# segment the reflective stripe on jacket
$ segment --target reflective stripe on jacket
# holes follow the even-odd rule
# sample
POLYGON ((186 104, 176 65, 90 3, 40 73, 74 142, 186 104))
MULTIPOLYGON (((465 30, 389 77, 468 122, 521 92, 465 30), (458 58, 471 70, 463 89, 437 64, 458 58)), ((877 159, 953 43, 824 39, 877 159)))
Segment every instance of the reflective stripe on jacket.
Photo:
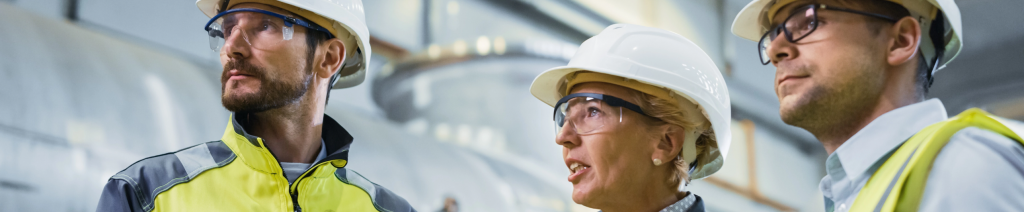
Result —
POLYGON ((110 178, 103 191, 97 211, 305 211, 370 211, 393 212, 415 211, 405 200, 386 189, 368 180, 359 174, 346 168, 349 147, 353 140, 352 136, 333 119, 324 114, 322 137, 328 154, 323 160, 317 161, 290 186, 277 160, 265 146, 263 139, 246 133, 236 116, 246 116, 233 113, 231 121, 220 141, 203 143, 174 152, 154 156, 140 160, 110 178))
POLYGON ((1023 145, 1024 141, 1018 134, 1005 126, 992 115, 977 108, 971 108, 950 119, 931 125, 920 131, 905 142, 885 161, 871 177, 859 193, 850 211, 917 211, 925 189, 929 174, 936 157, 952 136, 961 130, 970 127, 974 127, 994 132, 1012 139, 1023 145))

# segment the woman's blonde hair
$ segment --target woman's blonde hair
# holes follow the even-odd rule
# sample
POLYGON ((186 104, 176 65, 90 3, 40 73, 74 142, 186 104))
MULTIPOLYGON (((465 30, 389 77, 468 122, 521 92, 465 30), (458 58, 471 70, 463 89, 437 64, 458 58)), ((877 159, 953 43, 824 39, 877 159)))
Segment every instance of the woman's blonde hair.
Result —
MULTIPOLYGON (((661 126, 667 124, 675 125, 684 129, 693 129, 701 126, 710 126, 710 123, 696 123, 685 117, 696 116, 703 116, 703 114, 687 114, 686 110, 680 109, 678 101, 689 101, 680 96, 674 95, 675 100, 667 100, 629 88, 629 98, 639 106, 649 116, 654 118, 640 119, 648 126, 661 126)), ((695 161, 685 161, 678 152, 675 157, 671 162, 675 166, 667 180, 668 184, 674 188, 678 188, 681 182, 688 184, 690 180, 689 172, 690 164, 695 161)), ((708 149, 713 145, 717 145, 713 131, 708 127, 703 132, 697 132, 698 137, 695 142, 697 153, 696 160, 701 161, 710 158, 708 149)))

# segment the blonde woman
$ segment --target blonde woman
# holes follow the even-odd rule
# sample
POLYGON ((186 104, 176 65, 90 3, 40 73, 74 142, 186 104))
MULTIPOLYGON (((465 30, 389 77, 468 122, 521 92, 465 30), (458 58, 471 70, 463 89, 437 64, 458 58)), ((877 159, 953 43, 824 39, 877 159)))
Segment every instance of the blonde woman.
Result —
POLYGON ((531 85, 531 94, 554 108, 554 120, 556 128, 555 144, 562 146, 565 165, 571 171, 567 180, 573 184, 572 198, 576 203, 609 212, 624 211, 703 211, 703 202, 700 197, 683 189, 690 180, 703 178, 717 171, 723 165, 730 140, 730 108, 728 92, 721 75, 712 61, 698 46, 680 35, 661 29, 617 23, 584 42, 567 66, 554 68, 539 75, 531 85))

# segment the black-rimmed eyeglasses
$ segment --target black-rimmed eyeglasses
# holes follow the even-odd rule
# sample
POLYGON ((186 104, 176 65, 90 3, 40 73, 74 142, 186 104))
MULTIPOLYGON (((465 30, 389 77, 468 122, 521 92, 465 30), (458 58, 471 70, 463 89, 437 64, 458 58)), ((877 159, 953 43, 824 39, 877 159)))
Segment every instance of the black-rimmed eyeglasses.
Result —
POLYGON ((897 22, 898 19, 884 15, 843 8, 834 7, 821 4, 811 4, 794 10, 784 21, 766 32, 761 38, 758 44, 758 50, 761 62, 764 65, 771 63, 771 55, 768 54, 767 49, 770 44, 781 32, 789 42, 794 43, 806 37, 810 34, 815 31, 819 24, 818 17, 818 10, 829 10, 847 12, 883 19, 893 23, 897 22))

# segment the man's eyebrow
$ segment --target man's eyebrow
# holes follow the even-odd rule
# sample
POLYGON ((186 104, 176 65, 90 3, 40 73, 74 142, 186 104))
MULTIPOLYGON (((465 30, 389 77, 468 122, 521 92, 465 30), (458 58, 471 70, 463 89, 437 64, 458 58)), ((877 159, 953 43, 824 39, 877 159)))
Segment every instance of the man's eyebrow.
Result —
POLYGON ((222 16, 223 20, 223 23, 233 23, 237 21, 237 17, 233 16, 235 15, 228 15, 222 16))

